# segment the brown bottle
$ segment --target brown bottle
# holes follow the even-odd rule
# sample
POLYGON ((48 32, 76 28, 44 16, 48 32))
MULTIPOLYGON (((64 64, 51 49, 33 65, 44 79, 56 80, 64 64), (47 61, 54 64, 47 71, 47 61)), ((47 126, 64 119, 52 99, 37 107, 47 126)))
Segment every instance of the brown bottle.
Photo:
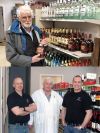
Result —
POLYGON ((92 40, 92 34, 89 34, 88 44, 89 46, 89 52, 93 52, 94 42, 92 40))
POLYGON ((87 34, 85 34, 85 35, 84 34, 82 35, 81 50, 82 53, 88 53, 89 52, 88 40, 87 40, 87 34), (83 35, 84 35, 84 36, 83 35), (85 38, 85 39, 84 38, 85 38))
POLYGON ((73 37, 73 36, 69 39, 68 44, 68 50, 71 51, 76 51, 76 46, 75 41, 73 37))
POLYGON ((76 48, 77 51, 80 51, 81 45, 81 41, 82 43, 81 39, 81 35, 78 33, 77 32, 77 36, 75 40, 76 48))

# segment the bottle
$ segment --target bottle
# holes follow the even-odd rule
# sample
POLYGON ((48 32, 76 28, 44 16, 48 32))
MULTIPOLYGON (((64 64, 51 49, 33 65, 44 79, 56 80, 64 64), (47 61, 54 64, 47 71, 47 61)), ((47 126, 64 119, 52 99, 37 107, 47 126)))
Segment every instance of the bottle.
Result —
POLYGON ((87 10, 87 19, 95 19, 95 17, 96 9, 94 0, 89 0, 89 2, 87 10))
POLYGON ((86 19, 87 17, 87 7, 89 4, 88 0, 80 0, 81 4, 80 9, 80 19, 86 19))
POLYGON ((96 95, 95 91, 92 91, 90 95, 92 100, 93 105, 96 105, 96 95))
POLYGON ((89 52, 93 52, 94 44, 94 42, 92 40, 92 34, 89 34, 88 42, 89 52))
POLYGON ((73 14, 73 19, 80 19, 80 1, 78 0, 79 1, 75 0, 73 2, 74 11, 73 14))
POLYGON ((80 33, 77 32, 77 36, 75 40, 76 48, 77 51, 80 51, 81 45, 81 41, 82 43, 81 38, 81 37, 80 33))
POLYGON ((72 0, 67 0, 65 7, 64 17, 65 19, 69 19, 70 17, 69 16, 69 12, 71 1, 72 0))
POLYGON ((85 34, 82 40, 81 45, 81 52, 84 53, 88 53, 89 51, 89 47, 87 38, 87 34, 85 34), (84 40, 84 38, 85 38, 85 39, 84 40))
POLYGON ((100 18, 100 0, 95 0, 95 13, 96 11, 95 15, 95 19, 99 20, 100 18))
POLYGON ((100 91, 99 91, 97 92, 96 93, 96 106, 100 107, 100 91))
POLYGON ((74 13, 74 0, 71 0, 71 2, 69 6, 69 10, 68 15, 69 15, 69 19, 73 19, 74 13))
POLYGON ((71 51, 76 51, 76 45, 73 35, 72 36, 69 40, 68 43, 68 50, 71 51))
POLYGON ((96 128, 96 117, 97 113, 96 115, 96 109, 93 109, 93 113, 92 120, 92 131, 95 132, 96 128))
POLYGON ((100 108, 98 114, 97 119, 97 123, 96 127, 97 133, 99 133, 100 131, 100 108))

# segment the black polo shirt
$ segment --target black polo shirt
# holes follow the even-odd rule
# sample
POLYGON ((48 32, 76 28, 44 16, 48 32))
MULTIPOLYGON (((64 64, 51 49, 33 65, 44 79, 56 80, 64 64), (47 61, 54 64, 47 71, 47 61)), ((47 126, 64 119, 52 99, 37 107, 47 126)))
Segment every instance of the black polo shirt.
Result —
POLYGON ((10 94, 7 99, 7 103, 9 116, 9 124, 14 124, 18 123, 22 124, 23 123, 27 123, 29 121, 30 117, 30 115, 29 114, 25 116, 17 116, 10 110, 14 107, 17 106, 21 107, 25 107, 28 106, 28 105, 33 103, 33 102, 32 98, 28 95, 24 93, 23 94, 21 97, 17 92, 14 92, 10 94))
POLYGON ((71 124, 77 124, 77 125, 82 123, 84 119, 86 112, 84 111, 91 109, 92 109, 92 101, 90 97, 86 92, 82 90, 81 92, 76 93, 73 91, 69 92, 69 90, 65 95, 63 101, 63 105, 62 103, 63 107, 64 107, 68 110, 67 111, 65 118, 66 123, 71 124))

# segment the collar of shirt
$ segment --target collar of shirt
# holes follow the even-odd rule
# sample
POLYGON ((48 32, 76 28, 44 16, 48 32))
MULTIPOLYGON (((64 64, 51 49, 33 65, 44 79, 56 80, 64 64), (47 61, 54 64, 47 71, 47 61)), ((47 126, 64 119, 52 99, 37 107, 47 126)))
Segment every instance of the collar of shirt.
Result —
POLYGON ((22 26, 24 30, 25 30, 27 34, 29 34, 32 40, 33 40, 33 34, 32 33, 33 27, 31 25, 31 29, 29 33, 25 28, 25 27, 22 26))

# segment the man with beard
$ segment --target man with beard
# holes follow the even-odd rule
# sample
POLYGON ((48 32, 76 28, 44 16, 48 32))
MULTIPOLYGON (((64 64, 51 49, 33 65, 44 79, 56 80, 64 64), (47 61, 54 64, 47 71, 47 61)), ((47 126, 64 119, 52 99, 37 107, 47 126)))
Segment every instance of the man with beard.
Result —
POLYGON ((42 34, 41 30, 36 26, 32 24, 33 11, 32 10, 29 5, 23 5, 25 6, 20 6, 17 10, 17 17, 19 18, 13 21, 11 26, 7 32, 7 37, 6 54, 7 59, 11 64, 13 66, 42 66, 44 65, 44 61, 42 57, 39 55, 43 54, 43 50, 44 50, 43 46, 47 43, 46 39, 42 39, 41 41, 42 34), (40 46, 41 43, 41 48, 40 46), (38 51, 39 48, 39 53, 38 51))

